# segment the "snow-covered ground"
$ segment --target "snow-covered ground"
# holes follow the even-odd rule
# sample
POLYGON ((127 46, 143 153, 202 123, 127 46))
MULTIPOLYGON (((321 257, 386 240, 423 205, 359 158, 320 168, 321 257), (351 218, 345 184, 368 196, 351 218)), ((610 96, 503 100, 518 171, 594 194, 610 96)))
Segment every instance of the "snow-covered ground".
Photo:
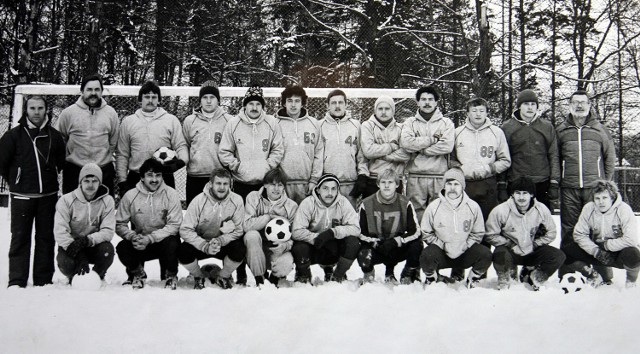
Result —
MULTIPOLYGON (((194 291, 183 268, 180 272, 181 283, 177 291, 164 290, 158 279, 159 268, 156 260, 146 265, 150 280, 144 289, 137 291, 119 285, 126 277, 124 268, 117 259, 107 275, 108 286, 96 291, 73 289, 63 284, 62 275, 56 271, 53 285, 41 288, 7 290, 7 256, 10 237, 8 208, 0 208, 0 353, 195 353, 204 352, 231 353, 522 353, 637 353, 640 344, 637 325, 640 319, 640 288, 624 289, 624 271, 615 270, 614 285, 565 295, 556 282, 534 293, 521 285, 512 286, 508 291, 496 291, 495 271, 475 289, 437 284, 426 289, 417 284, 391 288, 380 283, 364 285, 358 289, 352 284, 325 284, 316 287, 296 285, 292 288, 252 287, 222 290, 208 283, 206 290, 194 291)), ((363 275, 355 263, 348 275, 351 280, 363 275)), ((385 270, 377 268, 379 282, 385 270)), ((314 275, 321 275, 320 268, 313 268, 314 275)), ((395 269, 399 276, 401 265, 395 269)))

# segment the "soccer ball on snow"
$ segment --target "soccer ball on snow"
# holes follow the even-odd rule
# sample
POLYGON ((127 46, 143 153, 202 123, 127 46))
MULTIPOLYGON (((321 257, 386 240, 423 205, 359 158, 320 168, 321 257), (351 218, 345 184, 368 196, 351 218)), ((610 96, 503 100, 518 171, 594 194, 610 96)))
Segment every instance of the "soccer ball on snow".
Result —
POLYGON ((281 243, 287 241, 291 238, 291 227, 290 223, 287 219, 280 217, 276 217, 268 222, 265 228, 265 235, 267 240, 271 241, 275 243, 281 243))
POLYGON ((586 285, 586 281, 583 275, 577 271, 573 273, 568 273, 562 276, 560 280, 560 284, 565 294, 580 291, 586 285))
POLYGON ((160 147, 159 149, 154 152, 153 157, 157 160, 164 164, 164 163, 174 159, 176 156, 176 152, 173 150, 167 147, 160 147))

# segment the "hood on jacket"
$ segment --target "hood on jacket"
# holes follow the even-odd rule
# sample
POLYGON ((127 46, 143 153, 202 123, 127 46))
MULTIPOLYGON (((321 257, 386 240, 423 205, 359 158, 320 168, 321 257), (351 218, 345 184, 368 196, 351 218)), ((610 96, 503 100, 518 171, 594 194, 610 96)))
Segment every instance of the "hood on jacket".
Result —
POLYGON ((386 127, 379 121, 375 115, 376 114, 372 114, 370 118, 368 120, 370 121, 376 126, 382 130, 388 129, 388 128, 392 129, 397 123, 397 122, 394 116, 386 127))
POLYGON ((73 191, 74 195, 80 202, 85 203, 89 203, 97 201, 104 198, 108 195, 109 195, 109 191, 108 187, 102 184, 97 188, 96 194, 93 200, 89 201, 85 197, 80 185, 73 191))
POLYGON ((540 112, 536 112, 535 116, 534 117, 531 121, 532 122, 527 122, 521 118, 520 111, 520 109, 516 109, 512 114, 512 118, 519 122, 523 124, 529 125, 534 123, 540 116, 540 112))
MULTIPOLYGON (((210 121, 210 119, 205 116, 202 112, 201 107, 198 108, 193 110, 192 114, 197 118, 203 121, 208 122, 210 121)), ((214 114, 211 120, 216 120, 222 117, 226 114, 226 112, 222 107, 218 107, 213 113, 214 114)))
MULTIPOLYGON (((168 112, 161 107, 158 107, 155 111, 155 113, 153 117, 154 120, 158 119, 166 114, 168 114, 168 112)), ((142 109, 138 109, 135 113, 135 114, 138 118, 145 119, 147 119, 146 118, 143 113, 142 109)))
POLYGON ((97 107, 89 107, 83 100, 81 95, 75 103, 77 106, 84 110, 99 110, 107 106, 108 105, 104 98, 101 98, 100 105, 97 107))
POLYGON ((243 107, 238 114, 238 116, 242 122, 243 122, 248 125, 257 125, 261 123, 265 120, 266 116, 264 109, 261 112, 259 117, 255 120, 250 119, 246 114, 245 112, 245 108, 243 107))
MULTIPOLYGON (((328 112, 326 113, 325 114, 324 118, 328 123, 333 124, 337 124, 338 122, 338 120, 331 116, 328 112)), ((345 122, 352 118, 350 113, 347 111, 342 119, 339 120, 341 122, 345 122)))
MULTIPOLYGON (((275 117, 281 119, 286 119, 293 120, 293 118, 289 117, 286 112, 286 108, 281 108, 281 109, 277 111, 275 117)), ((308 118, 308 112, 306 108, 301 108, 301 111, 299 117, 295 120, 305 119, 303 118, 308 118)))
POLYGON ((338 191, 338 194, 330 206, 325 206, 325 205, 318 194, 316 193, 315 188, 312 192, 312 195, 314 199, 314 201, 318 206, 320 208, 325 209, 329 209, 336 205, 339 199, 340 194, 338 191))
MULTIPOLYGON (((34 129, 36 128, 34 124, 30 121, 28 119, 26 113, 20 118, 19 122, 19 126, 20 125, 27 129, 34 129)), ((39 128, 39 130, 42 130, 51 126, 51 122, 49 118, 47 114, 42 124, 39 128)))
POLYGON ((208 199, 213 203, 221 203, 229 199, 231 194, 232 194, 231 187, 227 195, 224 199, 220 200, 216 199, 211 193, 212 184, 209 180, 203 188, 203 192, 208 199))
POLYGON ((615 200, 613 201, 612 205, 607 211, 603 213, 599 211, 599 210, 595 204, 596 203, 592 201, 594 204, 593 208, 595 212, 601 215, 609 215, 616 212, 616 211, 620 206, 622 203, 622 198, 620 193, 619 192, 616 196, 615 200))
POLYGON ((440 120, 442 120, 444 117, 439 108, 440 107, 436 107, 436 109, 433 114, 430 120, 428 121, 420 114, 420 110, 418 108, 415 115, 416 120, 418 120, 425 123, 430 122, 434 122, 440 120))
POLYGON ((487 117, 484 123, 481 127, 477 129, 471 124, 470 119, 467 118, 465 123, 465 127, 473 131, 480 131, 485 129, 489 127, 494 124, 493 123, 489 117, 487 117))

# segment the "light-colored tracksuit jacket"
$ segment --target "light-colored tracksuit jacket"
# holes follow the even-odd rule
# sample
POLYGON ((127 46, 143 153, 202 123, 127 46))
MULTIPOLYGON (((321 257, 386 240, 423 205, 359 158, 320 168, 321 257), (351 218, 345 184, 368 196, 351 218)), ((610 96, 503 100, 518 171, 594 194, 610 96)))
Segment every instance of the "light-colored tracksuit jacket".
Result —
POLYGON ((292 239, 295 241, 304 241, 312 244, 319 233, 328 229, 332 229, 336 239, 342 239, 348 236, 352 236, 359 237, 360 233, 359 219, 358 215, 347 198, 339 194, 331 205, 327 207, 322 203, 314 189, 313 194, 303 200, 299 206, 294 219, 292 231, 292 239))
POLYGON ((65 250, 74 240, 85 236, 90 240, 90 244, 93 246, 103 242, 111 242, 114 233, 116 221, 114 200, 108 193, 108 188, 101 185, 96 193, 95 198, 91 201, 87 201, 80 187, 73 191, 66 194, 57 201, 54 221, 54 236, 57 244, 65 250))
POLYGON ((135 114, 125 117, 121 124, 116 153, 116 170, 118 181, 121 182, 126 181, 127 175, 129 170, 137 172, 142 165, 144 161, 152 157, 154 152, 161 147, 167 147, 175 151, 178 158, 186 163, 189 163, 189 154, 186 142, 184 138, 179 120, 173 115, 168 113, 162 108, 157 108, 154 117, 148 120, 143 115, 141 109, 138 109, 135 114))
POLYGON ((422 217, 421 226, 423 240, 428 244, 433 244, 445 251, 446 255, 452 259, 459 257, 474 244, 482 241, 485 231, 485 227, 482 212, 479 206, 476 202, 469 198, 467 194, 463 192, 462 200, 458 206, 454 206, 441 192, 440 198, 428 205, 422 217))
POLYGON ((212 171, 223 167, 218 156, 219 146, 226 123, 234 117, 225 112, 223 108, 218 107, 211 119, 207 118, 199 111, 194 111, 192 115, 187 116, 183 122, 183 134, 189 150, 189 162, 187 165, 187 175, 197 177, 209 177, 212 171))
POLYGON ((535 247, 550 244, 556 237, 556 225, 548 208, 543 204, 532 199, 533 205, 522 215, 518 210, 513 197, 495 207, 491 212, 486 222, 486 233, 485 235, 487 242, 496 247, 508 244, 510 241, 516 244, 511 248, 515 254, 523 256, 532 253, 535 247), (545 226, 546 234, 535 237, 541 224, 545 226))
POLYGON ((261 216, 269 214, 270 215, 276 215, 288 219, 290 223, 293 223, 294 216, 298 207, 297 203, 286 196, 286 192, 278 201, 272 201, 265 195, 266 191, 264 187, 257 191, 250 192, 246 198, 244 218, 243 227, 245 231, 249 231, 253 230, 258 231, 262 230, 265 226, 259 224, 257 219, 261 216))
POLYGON ((576 243, 584 250, 591 255, 594 256, 599 247, 598 244, 603 244, 606 251, 617 252, 628 247, 638 247, 639 237, 639 227, 632 209, 629 205, 623 202, 620 193, 610 209, 602 214, 595 206, 594 202, 590 202, 585 205, 575 226, 573 236, 576 243))
POLYGON ((318 120, 308 115, 305 109, 302 110, 301 115, 298 119, 289 118, 286 114, 286 109, 281 109, 275 116, 277 119, 282 131, 284 146, 284 156, 280 164, 281 168, 285 174, 288 182, 308 182, 317 183, 322 174, 323 166, 324 142, 321 135, 320 125, 318 120))
POLYGON ((454 165, 458 165, 462 168, 466 180, 480 180, 495 176, 507 170, 512 165, 507 142, 503 130, 492 124, 491 120, 487 118, 484 124, 478 129, 474 128, 468 120, 466 124, 455 129, 455 143, 454 154, 455 160, 454 165))
POLYGON ((252 185, 261 184, 265 174, 270 170, 279 166, 284 154, 284 147, 281 128, 275 118, 262 112, 259 118, 252 120, 248 118, 243 110, 228 122, 223 133, 218 155, 221 163, 231 171, 233 178, 243 183, 252 185))
POLYGON ((387 127, 383 126, 373 114, 369 119, 361 124, 360 133, 360 147, 364 156, 368 161, 369 177, 376 178, 380 174, 387 169, 395 170, 398 176, 403 175, 406 162, 410 159, 410 154, 404 149, 400 147, 400 140, 402 128, 396 121, 394 117, 387 127), (398 145, 395 149, 392 144, 398 145))
POLYGON ((162 183, 160 187, 154 192, 149 192, 141 181, 137 183, 136 187, 126 192, 119 204, 116 219, 116 233, 122 238, 129 241, 137 234, 148 236, 154 244, 159 242, 169 236, 178 235, 178 231, 183 218, 180 196, 176 190, 162 183), (129 228, 129 221, 136 227, 133 230, 129 228))
POLYGON ((114 153, 118 140, 119 118, 115 110, 102 99, 99 107, 91 108, 80 97, 74 104, 64 109, 59 116, 55 127, 62 135, 66 141, 67 161, 79 166, 83 166, 88 163, 95 163, 99 166, 103 166, 114 161, 114 153))
POLYGON ((406 171, 411 175, 426 176, 442 176, 448 169, 448 158, 454 147, 454 136, 455 128, 453 123, 450 119, 443 116, 439 109, 436 110, 431 118, 428 122, 417 112, 415 116, 408 118, 403 124, 400 142, 400 146, 412 155, 406 167, 406 171))
POLYGON ((323 163, 323 173, 331 173, 337 176, 340 182, 353 182, 357 180, 358 175, 369 175, 366 159, 361 151, 359 142, 360 138, 360 123, 357 119, 352 119, 348 112, 342 120, 337 120, 326 113, 324 118, 320 121, 320 125, 325 147, 323 163))
POLYGON ((221 246, 225 246, 232 241, 239 239, 243 236, 244 206, 242 198, 238 194, 230 192, 224 200, 218 200, 211 195, 211 184, 210 182, 205 185, 202 193, 196 196, 189 205, 184 216, 184 220, 180 228, 180 235, 183 240, 202 252, 207 253, 208 243, 212 238, 217 238, 221 241, 221 246), (225 221, 233 221, 235 228, 231 233, 225 234, 221 233, 220 228, 225 221))

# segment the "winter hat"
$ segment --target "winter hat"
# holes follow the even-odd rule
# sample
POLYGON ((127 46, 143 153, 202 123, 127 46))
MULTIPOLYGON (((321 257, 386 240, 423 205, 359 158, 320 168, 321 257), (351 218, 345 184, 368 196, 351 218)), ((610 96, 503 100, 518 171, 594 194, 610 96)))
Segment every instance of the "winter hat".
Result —
POLYGON ((208 84, 208 82, 205 82, 205 83, 201 88, 199 92, 199 99, 202 99, 203 96, 208 94, 212 94, 213 95, 217 98, 218 102, 220 102, 220 96, 219 89, 212 84, 208 84))
POLYGON ((391 97, 387 96, 380 96, 375 102, 374 106, 374 110, 377 110, 378 105, 384 103, 389 104, 391 108, 392 112, 392 115, 395 115, 395 103, 391 97))
POLYGON ((249 88, 246 93, 243 100, 243 107, 247 105, 250 101, 257 101, 261 103, 264 109, 265 103, 262 87, 255 85, 249 88))
POLYGON ((516 107, 519 108, 523 103, 530 102, 535 102, 537 106, 538 104, 539 106, 539 102, 537 96, 537 95, 534 90, 529 89, 525 89, 519 93, 516 104, 516 107))
POLYGON ((337 177, 333 174, 329 173, 326 173, 322 175, 318 181, 316 189, 320 188, 322 184, 328 181, 335 181, 337 184, 339 189, 340 185, 340 183, 337 177))
POLYGON ((535 183, 528 177, 522 176, 513 181, 509 183, 509 192, 511 196, 515 191, 525 191, 529 193, 534 197, 536 192, 535 183))
POLYGON ((102 172, 100 168, 97 164, 93 163, 89 163, 85 165, 84 165, 79 174, 78 183, 79 181, 80 184, 84 177, 90 176, 94 176, 98 179, 101 184, 102 182, 102 176, 103 178, 102 172))
POLYGON ((466 187, 465 179, 463 171, 459 168, 455 167, 446 171, 443 177, 445 183, 450 180, 454 180, 458 181, 461 185, 464 190, 466 187))

